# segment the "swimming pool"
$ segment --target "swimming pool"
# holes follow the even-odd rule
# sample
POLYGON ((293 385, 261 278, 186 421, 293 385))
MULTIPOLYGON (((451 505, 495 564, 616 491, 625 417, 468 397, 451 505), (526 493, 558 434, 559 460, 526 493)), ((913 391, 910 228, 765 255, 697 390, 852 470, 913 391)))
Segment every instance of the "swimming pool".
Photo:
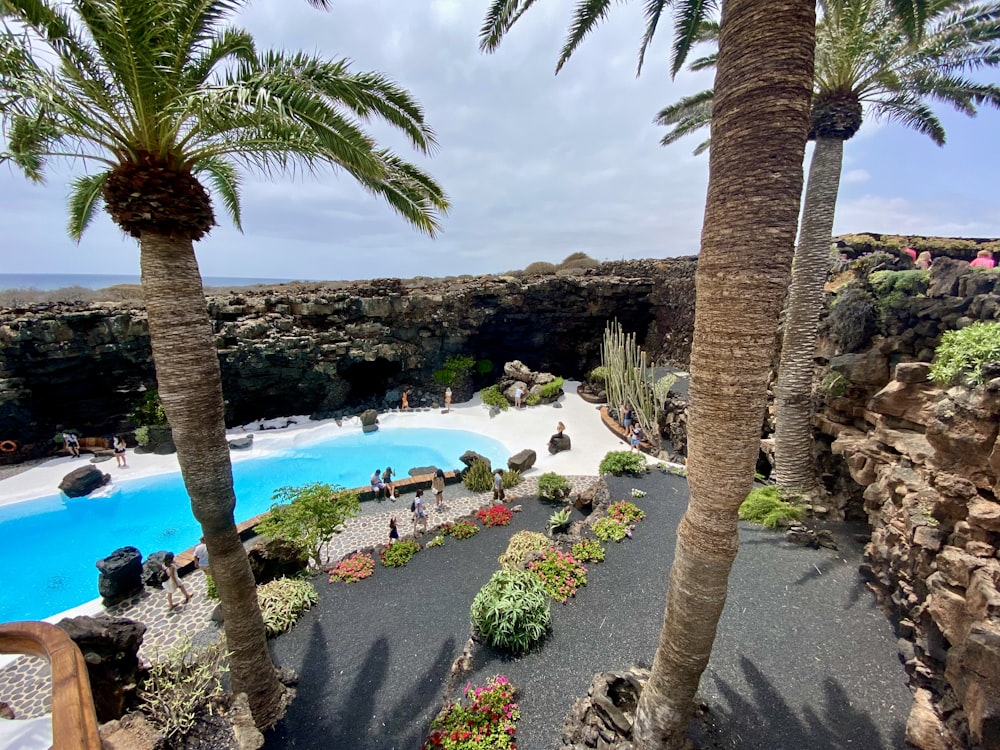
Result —
MULTIPOLYGON (((96 561, 122 546, 136 546, 144 557, 159 550, 180 551, 194 545, 201 535, 179 473, 116 482, 109 496, 69 499, 62 493, 0 507, 0 565, 5 581, 0 590, 0 621, 45 618, 98 597, 96 561)), ((434 465, 445 469, 460 468, 459 455, 471 449, 503 465, 508 453, 500 442, 479 434, 457 430, 416 428, 391 428, 365 434, 355 429, 346 434, 317 439, 304 436, 262 456, 233 461, 237 505, 235 514, 238 522, 268 510, 275 488, 319 482, 348 487, 366 486, 372 471, 390 466, 403 478, 411 467, 434 465)))

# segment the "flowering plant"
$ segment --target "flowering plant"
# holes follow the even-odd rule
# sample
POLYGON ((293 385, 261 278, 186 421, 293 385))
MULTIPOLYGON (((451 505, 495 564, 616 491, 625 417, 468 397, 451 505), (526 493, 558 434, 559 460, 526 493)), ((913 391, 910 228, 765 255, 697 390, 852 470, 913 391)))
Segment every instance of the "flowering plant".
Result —
POLYGON ((422 746, 422 750, 441 748, 447 750, 516 750, 515 731, 520 715, 518 704, 514 702, 516 689, 505 676, 499 675, 489 679, 482 687, 465 686, 464 700, 445 706, 431 724, 430 732, 422 746))
POLYGON ((505 526, 509 525, 512 517, 512 511, 503 505, 496 504, 489 508, 481 509, 476 512, 476 516, 486 527, 497 526, 505 526))
POLYGON ((401 567, 407 564, 417 552, 421 549, 421 545, 414 541, 408 539, 395 542, 381 549, 379 554, 382 564, 387 567, 401 567))
POLYGON ((627 525, 644 519, 645 513, 633 503, 623 500, 611 505, 608 510, 609 517, 622 523, 627 525))
POLYGON ((424 546, 428 548, 443 546, 445 542, 445 538, 442 534, 438 534, 424 546))
POLYGON ((339 561, 329 572, 329 583, 337 581, 348 583, 354 583, 369 577, 374 573, 375 565, 372 555, 359 553, 339 561))
POLYGON ((462 540, 467 539, 479 532, 479 527, 471 521, 464 520, 460 520, 453 523, 443 525, 440 530, 446 535, 449 535, 457 539, 462 540))
POLYGON ((565 603, 569 597, 574 596, 577 589, 587 583, 586 575, 587 569, 572 555, 553 548, 544 551, 542 559, 529 562, 528 569, 536 574, 540 579, 547 593, 555 600, 565 603))
POLYGON ((592 562, 602 562, 605 558, 605 549, 597 540, 586 538, 571 546, 571 555, 582 562, 594 561, 592 562))
POLYGON ((641 498, 645 497, 647 493, 643 491, 636 488, 631 488, 631 496, 634 498, 641 498))
POLYGON ((617 542, 621 542, 626 536, 631 537, 631 526, 613 518, 609 517, 604 517, 593 524, 593 530, 598 539, 607 542, 612 541, 617 542))

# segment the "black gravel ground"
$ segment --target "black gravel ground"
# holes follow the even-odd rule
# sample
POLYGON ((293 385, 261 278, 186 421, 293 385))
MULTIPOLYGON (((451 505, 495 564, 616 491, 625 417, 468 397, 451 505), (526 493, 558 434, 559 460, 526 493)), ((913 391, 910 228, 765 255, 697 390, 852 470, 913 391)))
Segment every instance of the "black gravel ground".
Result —
MULTIPOLYGON (((742 525, 740 553, 731 576, 728 602, 699 695, 711 708, 700 742, 707 748, 815 750, 900 748, 910 700, 891 629, 857 575, 861 547, 850 539, 851 528, 842 528, 841 551, 801 549, 782 542, 780 534, 742 525)), ((404 569, 377 568, 373 578, 353 585, 317 583, 321 600, 291 631, 273 642, 274 659, 300 673, 299 693, 283 723, 270 734, 266 747, 335 750, 417 750, 443 698, 452 661, 460 655, 469 634, 468 610, 474 596, 492 574, 511 534, 521 529, 543 530, 552 507, 528 500, 509 528, 485 529, 468 541, 447 540, 446 546, 422 551, 404 569)), ((661 627, 667 575, 674 550, 674 532, 687 500, 686 480, 655 471, 640 479, 609 479, 613 499, 627 498, 632 487, 647 491, 647 497, 634 501, 648 513, 631 540, 609 545, 606 562, 589 566, 588 583, 567 605, 553 604, 553 631, 541 647, 521 659, 486 652, 462 680, 480 684, 491 675, 504 673, 521 689, 518 746, 524 750, 557 749, 562 721, 574 699, 585 694, 594 673, 650 663, 661 627)))

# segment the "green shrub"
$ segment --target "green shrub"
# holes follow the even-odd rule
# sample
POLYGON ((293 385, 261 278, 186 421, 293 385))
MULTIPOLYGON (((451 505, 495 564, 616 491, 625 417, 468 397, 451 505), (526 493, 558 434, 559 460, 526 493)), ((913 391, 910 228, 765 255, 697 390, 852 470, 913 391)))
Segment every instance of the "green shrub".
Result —
POLYGON ((310 556, 316 566, 321 565, 321 547, 342 531, 345 521, 360 514, 360 503, 357 493, 323 483, 313 483, 297 487, 281 487, 273 494, 272 499, 278 500, 264 520, 255 526, 257 533, 266 536, 285 539, 297 545, 310 556))
POLYGON ((605 560, 605 549, 597 540, 586 538, 572 545, 571 550, 573 557, 583 562, 601 562, 605 560))
POLYGON ((839 398, 845 395, 850 387, 850 383, 841 373, 830 370, 824 377, 819 387, 820 394, 827 398, 839 398))
POLYGON ((550 533, 555 533, 561 529, 565 529, 569 524, 572 512, 572 508, 568 506, 555 512, 550 516, 547 527, 550 533))
POLYGON ((524 654, 547 633, 551 620, 549 599, 543 585, 536 575, 516 568, 502 568, 494 573, 490 580, 477 594, 470 609, 470 617, 474 633, 489 645, 518 654, 524 654))
POLYGON ((494 366, 493 362, 488 359, 483 359, 481 360, 477 360, 475 364, 475 370, 478 375, 487 375, 493 372, 494 366))
POLYGON ((532 552, 548 548, 552 545, 552 541, 543 534, 531 531, 521 531, 515 533, 511 538, 504 553, 499 556, 498 561, 503 567, 520 567, 532 552))
POLYGON ((420 549, 420 545, 416 542, 408 539, 404 539, 392 543, 381 549, 379 554, 380 560, 385 567, 400 567, 405 566, 420 549))
POLYGON ((587 380, 596 384, 604 385, 608 375, 608 368, 602 365, 597 367, 596 367, 588 373, 587 380))
POLYGON ((432 540, 426 543, 425 548, 429 548, 438 547, 444 546, 445 542, 445 538, 443 534, 437 534, 432 540))
POLYGON ((549 262, 537 261, 528 265, 524 270, 524 274, 537 275, 551 275, 555 273, 557 269, 556 265, 549 262))
POLYGON ((480 531, 480 527, 470 520, 459 520, 452 523, 444 524, 441 528, 442 533, 459 540, 465 540, 476 534, 480 531))
POLYGON ((535 406, 541 403, 541 396, 537 393, 530 393, 525 397, 524 402, 526 406, 535 406))
POLYGON ((631 536, 631 529, 625 524, 619 521, 609 517, 599 519, 592 527, 595 534, 601 541, 608 542, 612 541, 616 542, 620 542, 626 538, 626 536, 631 536))
POLYGON ((432 376, 435 381, 441 385, 450 386, 454 385, 459 378, 473 369, 476 363, 474 358, 470 356, 460 355, 452 355, 447 358, 443 367, 434 372, 432 376))
POLYGON ((288 631, 302 614, 318 601, 318 596, 310 581, 301 579, 280 578, 257 587, 258 601, 263 619, 267 636, 271 637, 288 631))
POLYGON ((541 398, 547 399, 556 397, 559 393, 565 381, 562 377, 556 377, 554 380, 541 386, 540 393, 541 398))
POLYGON ((481 390, 480 395, 484 404, 497 407, 502 411, 506 411, 510 406, 509 402, 497 385, 493 385, 481 390))
POLYGON ((552 501, 561 501, 568 497, 571 491, 571 486, 568 480, 564 477, 553 472, 547 472, 539 477, 538 484, 538 491, 540 496, 545 499, 552 501))
POLYGON ((464 475, 462 480, 465 487, 471 491, 476 492, 484 492, 492 489, 493 483, 493 473, 490 465, 483 461, 478 459, 473 461, 464 475))
POLYGON ((148 446, 150 441, 149 428, 148 426, 143 426, 138 428, 134 432, 134 436, 138 444, 144 447, 148 446))
POLYGON ((373 575, 375 568, 374 558, 368 553, 357 553, 339 561, 329 572, 329 583, 339 582, 350 583, 359 582, 373 575))
POLYGON ((599 466, 599 475, 611 474, 615 476, 632 475, 638 475, 644 473, 646 469, 646 461, 641 454, 628 451, 611 451, 606 454, 599 466))
POLYGON ((774 485, 755 489, 750 492, 739 508, 738 514, 740 519, 762 525, 768 528, 776 528, 783 525, 788 521, 802 519, 805 510, 799 505, 791 503, 783 499, 781 489, 774 485))
POLYGON ((905 267, 902 259, 898 253, 887 252, 883 251, 876 251, 862 256, 856 260, 852 265, 853 270, 860 276, 866 277, 878 271, 885 270, 896 270, 905 267))
POLYGON ((148 674, 139 687, 138 694, 140 710, 167 741, 171 743, 191 731, 200 715, 222 704, 225 693, 222 684, 222 676, 226 670, 224 641, 217 642, 195 651, 190 640, 183 639, 162 660, 155 654, 148 674))
POLYGON ((842 288, 835 298, 831 305, 827 322, 831 336, 844 352, 854 352, 865 346, 877 330, 878 310, 876 300, 863 284, 855 282, 842 288))
POLYGON ((610 505, 608 509, 608 516, 611 518, 627 525, 631 525, 644 519, 645 513, 634 504, 626 500, 622 500, 610 505))
POLYGON ((220 599, 213 576, 206 574, 205 578, 206 580, 206 595, 209 599, 216 600, 220 599))
POLYGON ((509 489, 515 487, 523 480, 520 472, 512 469, 507 469, 502 476, 502 485, 505 489, 509 489))
POLYGON ((134 406, 130 416, 131 421, 140 426, 147 425, 164 425, 168 424, 166 416, 161 402, 159 398, 157 390, 146 390, 139 401, 134 406))
POLYGON ((983 383, 983 365, 1000 362, 1000 323, 980 321, 958 330, 949 331, 943 334, 935 353, 935 360, 930 369, 930 377, 935 381, 942 384, 963 384, 973 386, 983 383))

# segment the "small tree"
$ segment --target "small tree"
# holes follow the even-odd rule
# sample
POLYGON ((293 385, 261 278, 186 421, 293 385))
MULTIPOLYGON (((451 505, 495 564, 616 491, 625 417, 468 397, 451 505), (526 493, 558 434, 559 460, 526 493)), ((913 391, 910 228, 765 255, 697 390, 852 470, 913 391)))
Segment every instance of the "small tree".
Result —
POLYGON ((360 503, 357 493, 323 483, 314 483, 297 487, 280 487, 271 498, 279 502, 273 505, 268 516, 256 526, 256 531, 262 535, 281 538, 297 544, 308 553, 317 568, 321 565, 321 547, 343 530, 345 521, 358 515, 360 511, 360 503))

